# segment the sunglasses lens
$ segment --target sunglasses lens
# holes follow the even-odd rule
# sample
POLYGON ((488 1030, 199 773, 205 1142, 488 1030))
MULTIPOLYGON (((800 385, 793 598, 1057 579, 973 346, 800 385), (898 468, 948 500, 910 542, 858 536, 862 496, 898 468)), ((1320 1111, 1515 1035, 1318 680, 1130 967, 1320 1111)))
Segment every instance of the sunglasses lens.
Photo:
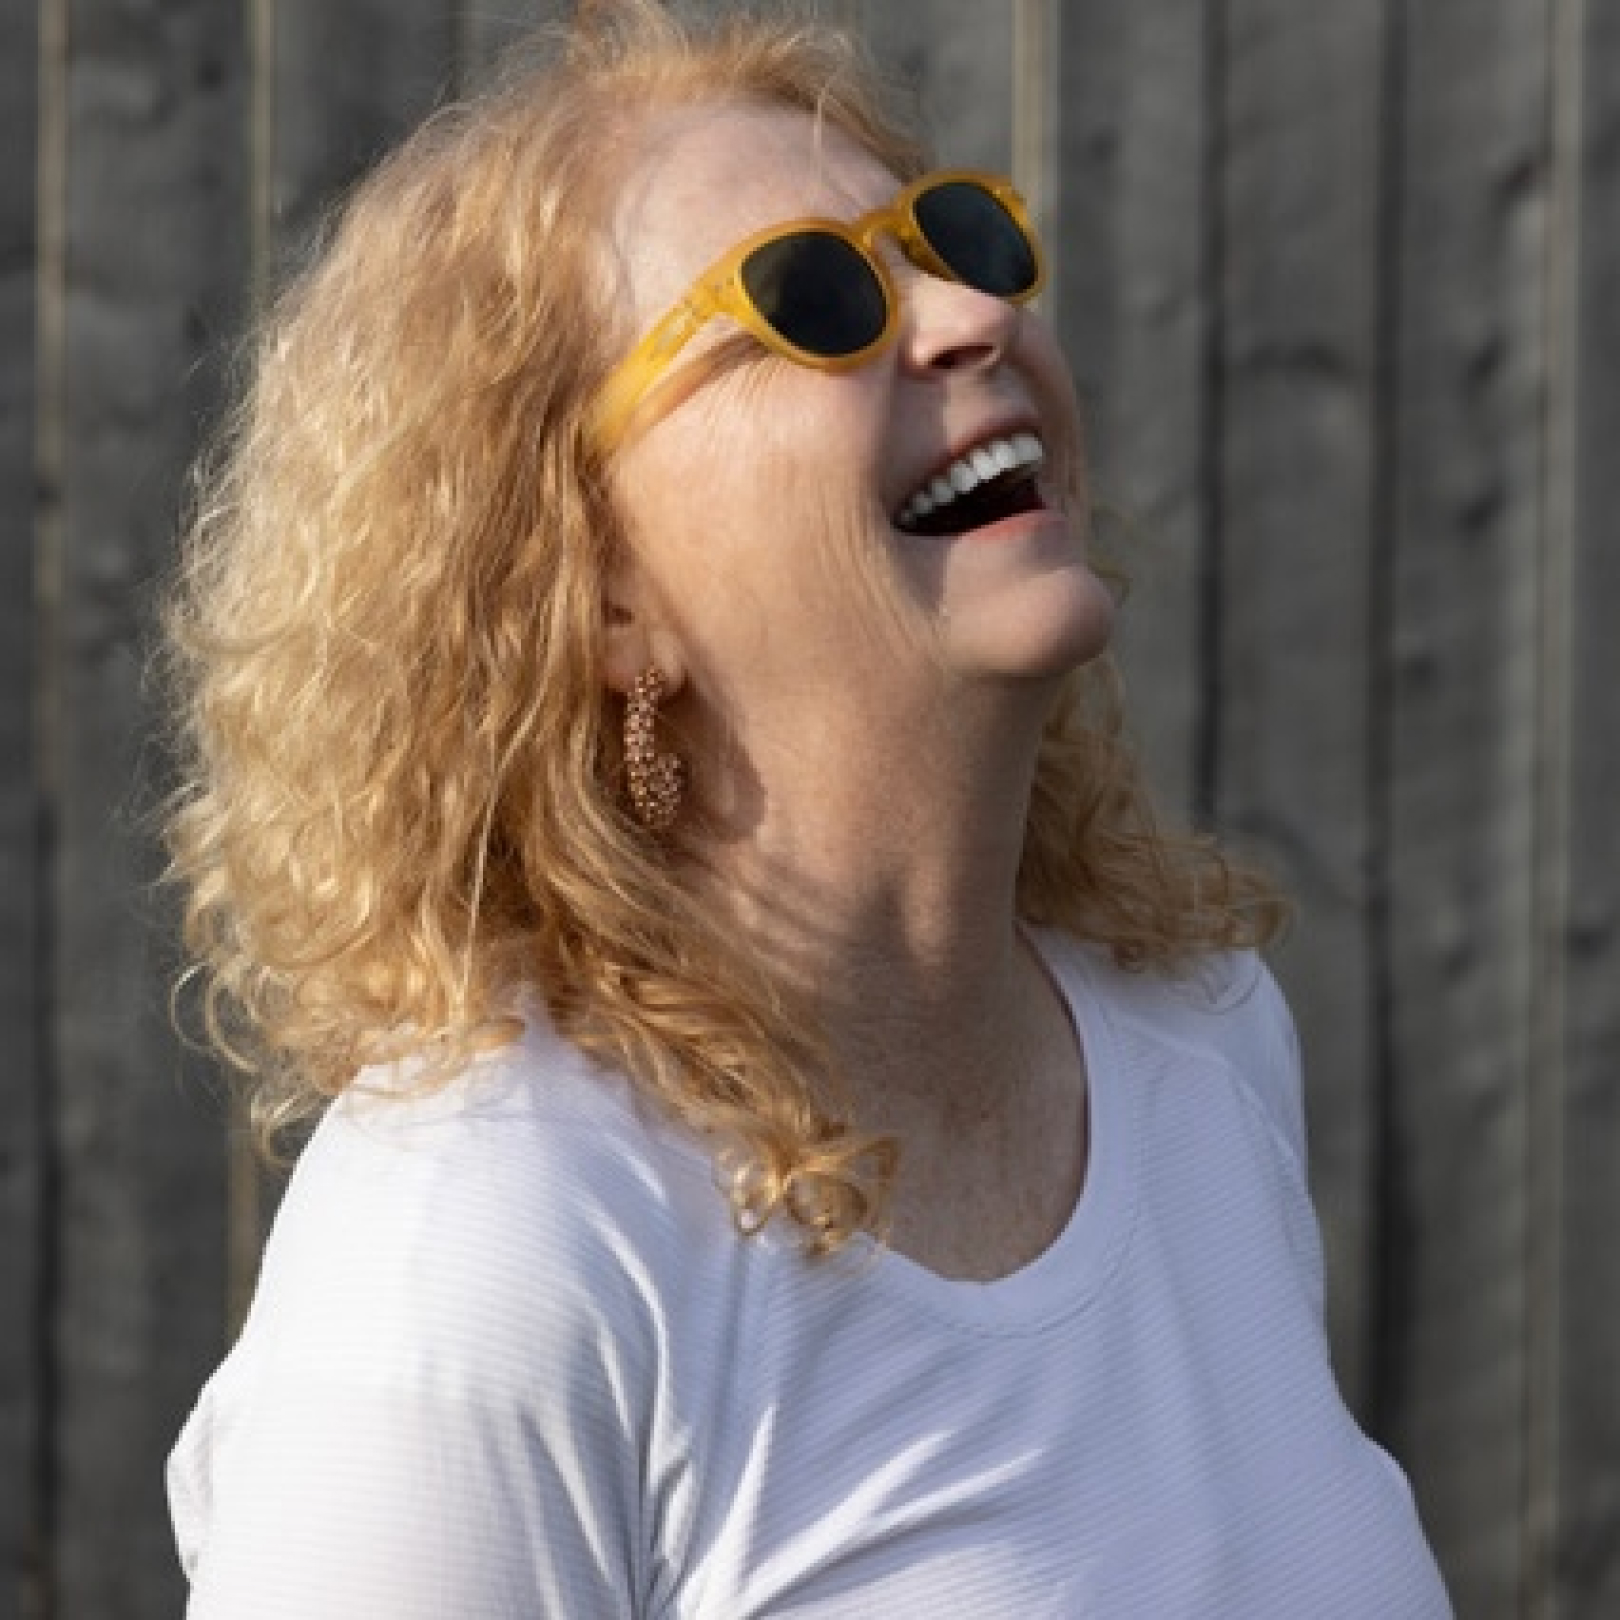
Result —
POLYGON ((750 253, 740 270, 741 280, 756 309, 785 340, 811 355, 832 358, 852 355, 878 341, 887 326, 888 312, 886 293, 872 268, 851 243, 829 232, 806 230, 769 241, 750 253))
POLYGON ((939 260, 963 283, 979 291, 1006 299, 1017 299, 1030 293, 1038 281, 1038 267, 1033 243, 1017 219, 991 191, 973 181, 943 181, 922 191, 913 204, 916 221, 939 260))

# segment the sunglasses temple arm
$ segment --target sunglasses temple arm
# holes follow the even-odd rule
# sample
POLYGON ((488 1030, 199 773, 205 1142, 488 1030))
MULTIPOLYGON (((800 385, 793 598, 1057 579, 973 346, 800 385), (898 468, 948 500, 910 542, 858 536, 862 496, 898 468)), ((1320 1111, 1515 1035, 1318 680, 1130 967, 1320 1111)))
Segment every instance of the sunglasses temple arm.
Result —
POLYGON ((589 436, 600 451, 606 455, 616 448, 640 404, 684 347, 715 312, 710 299, 691 296, 677 305, 655 324, 610 374, 590 419, 589 436))

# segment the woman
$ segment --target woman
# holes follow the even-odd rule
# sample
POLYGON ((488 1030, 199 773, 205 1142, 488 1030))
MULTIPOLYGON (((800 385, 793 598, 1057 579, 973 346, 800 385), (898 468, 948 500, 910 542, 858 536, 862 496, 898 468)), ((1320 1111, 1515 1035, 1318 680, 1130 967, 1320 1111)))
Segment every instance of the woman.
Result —
POLYGON ((1290 1023, 1252 952, 1277 922, 1270 894, 1205 844, 1159 834, 1124 749, 1105 657, 1113 603, 1089 564, 1076 406, 1060 352, 1029 303, 1044 272, 1021 202, 994 177, 932 174, 870 74, 836 35, 741 21, 696 34, 629 0, 594 12, 561 61, 429 126, 359 192, 323 257, 269 327, 239 422, 200 503, 172 621, 192 761, 173 836, 217 1036, 258 1066, 262 1117, 280 1125, 325 1109, 282 1205, 249 1324, 181 1437, 170 1482, 196 1616, 422 1616, 1434 1616, 1448 1611, 1402 1478, 1347 1417, 1326 1363, 1290 1023))

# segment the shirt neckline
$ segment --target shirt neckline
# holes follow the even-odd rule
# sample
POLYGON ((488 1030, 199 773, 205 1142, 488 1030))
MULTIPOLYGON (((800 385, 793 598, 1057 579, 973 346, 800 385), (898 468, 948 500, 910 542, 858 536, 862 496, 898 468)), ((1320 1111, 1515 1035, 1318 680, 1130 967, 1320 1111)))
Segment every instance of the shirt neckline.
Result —
POLYGON ((853 1243, 884 1286, 936 1317, 981 1335, 1035 1332, 1086 1307, 1103 1288, 1123 1256, 1130 1232, 1140 1178, 1137 1172, 1140 1132, 1136 1116, 1140 1090, 1125 1079, 1116 1028, 1107 1013, 1106 995, 1083 948, 1055 930, 1027 927, 1026 934, 1066 1002, 1085 1061, 1088 1090, 1088 1163, 1081 1191, 1057 1237, 1036 1257, 998 1279, 975 1281, 948 1278, 866 1236, 853 1243))

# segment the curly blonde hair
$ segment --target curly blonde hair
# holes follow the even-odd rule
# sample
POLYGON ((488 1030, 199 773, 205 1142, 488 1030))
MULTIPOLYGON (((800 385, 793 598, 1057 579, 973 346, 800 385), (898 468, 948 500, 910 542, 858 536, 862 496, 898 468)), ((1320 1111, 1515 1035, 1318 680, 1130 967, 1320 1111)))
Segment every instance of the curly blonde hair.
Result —
MULTIPOLYGON (((167 660, 183 773, 167 827, 208 1032, 253 1077, 255 1117, 267 1139, 318 1112, 367 1063, 426 1053, 425 1073, 447 1076, 490 1034, 519 984, 538 987, 562 1033, 634 1080, 723 1148, 734 1211, 746 1230, 786 1213, 816 1250, 880 1226, 894 1146, 862 1137, 825 1099, 837 1094, 814 1022, 685 894, 669 859, 625 813, 619 703, 603 679, 601 631, 606 570, 624 538, 583 424, 595 392, 627 338, 602 256, 603 221, 639 130, 654 110, 735 97, 804 109, 844 130, 904 178, 922 171, 925 156, 894 94, 839 31, 734 17, 697 30, 648 0, 598 5, 544 64, 522 66, 484 96, 436 115, 356 191, 312 267, 282 296, 257 338, 240 404, 202 468, 167 614, 167 660)), ((1272 894, 1207 841, 1162 835, 1121 732, 1120 700, 1105 662, 1078 674, 1050 723, 1030 812, 1018 903, 1029 919, 1060 923, 1138 966, 1267 936, 1277 917, 1272 894)))

